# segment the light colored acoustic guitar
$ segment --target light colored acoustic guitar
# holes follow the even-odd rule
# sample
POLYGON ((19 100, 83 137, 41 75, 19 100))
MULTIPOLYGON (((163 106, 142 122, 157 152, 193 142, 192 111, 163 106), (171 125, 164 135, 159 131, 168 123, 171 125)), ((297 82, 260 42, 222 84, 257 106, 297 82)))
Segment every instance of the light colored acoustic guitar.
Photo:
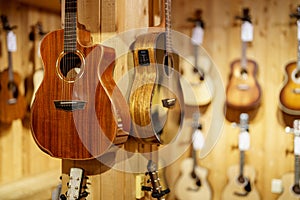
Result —
MULTIPOLYGON (((212 199, 212 192, 209 184, 207 180, 208 170, 205 168, 198 165, 197 163, 196 148, 192 144, 191 151, 191 157, 184 159, 181 164, 181 174, 175 185, 174 189, 175 193, 176 199, 181 200, 208 200, 212 199)), ((194 129, 193 134, 202 134, 201 130, 201 125, 199 124, 198 117, 194 118, 193 129, 194 129)), ((205 143, 202 140, 201 144, 205 143)), ((196 138, 196 136, 192 138, 196 138)))
POLYGON ((255 182, 255 169, 251 166, 245 164, 245 153, 246 149, 248 149, 250 144, 248 132, 248 116, 245 112, 240 115, 240 130, 239 143, 240 157, 240 161, 239 165, 229 167, 227 175, 229 179, 229 181, 223 191, 222 196, 222 200, 239 200, 243 199, 250 200, 257 200, 261 198, 254 184, 255 182))
POLYGON ((294 120, 293 130, 288 127, 286 128, 286 132, 294 135, 294 160, 295 158, 294 167, 294 173, 288 173, 284 175, 283 175, 282 179, 284 192, 283 193, 278 199, 279 200, 299 200, 300 198, 300 187, 299 183, 300 179, 300 153, 299 149, 300 145, 300 120, 294 120))
MULTIPOLYGON (((300 115, 300 62, 300 37, 298 34, 298 58, 296 62, 292 62, 286 65, 285 70, 285 79, 283 85, 283 86, 280 91, 279 100, 279 106, 282 111, 288 114, 293 115, 300 115)), ((293 14, 292 13, 290 17, 297 18, 298 32, 300 31, 300 7, 298 7, 297 13, 293 14)))
POLYGON ((165 28, 165 32, 151 32, 138 36, 132 46, 134 65, 134 75, 129 97, 129 106, 133 129, 133 136, 143 143, 158 144, 166 144, 171 142, 176 137, 180 130, 183 118, 183 109, 184 103, 179 78, 179 56, 172 51, 172 46, 170 13, 171 7, 171 0, 162 0, 162 6, 164 10, 163 20, 165 28))
MULTIPOLYGON (((246 39, 242 37, 242 55, 241 59, 236 60, 231 63, 231 69, 230 73, 229 80, 226 90, 226 106, 232 109, 241 110, 239 111, 245 112, 249 110, 257 108, 259 106, 261 99, 261 88, 256 78, 258 67, 257 63, 253 60, 247 58, 246 55, 247 44, 250 39, 246 38, 246 39)), ((249 9, 244 9, 243 17, 238 17, 243 21, 242 30, 244 26, 245 27, 251 26, 251 20, 249 14, 249 9)))
POLYGON ((199 50, 202 43, 204 32, 204 23, 201 17, 202 10, 196 10, 196 19, 189 19, 195 23, 195 26, 193 30, 192 40, 194 55, 186 58, 186 60, 181 58, 181 67, 182 75, 180 79, 183 91, 184 101, 186 105, 193 106, 203 106, 207 105, 211 102, 213 97, 214 89, 213 83, 209 74, 210 68, 212 64, 209 58, 206 56, 199 54, 199 50))
POLYGON ((125 99, 116 85, 113 79, 113 75, 115 55, 114 49, 102 45, 84 46, 77 41, 77 0, 65 0, 65 26, 63 30, 54 31, 46 35, 41 43, 40 49, 44 67, 44 78, 36 94, 31 111, 31 124, 33 137, 40 148, 51 156, 66 159, 74 159, 83 160, 98 157, 106 153, 112 145, 120 145, 127 141, 130 128, 130 119, 129 110, 125 99))

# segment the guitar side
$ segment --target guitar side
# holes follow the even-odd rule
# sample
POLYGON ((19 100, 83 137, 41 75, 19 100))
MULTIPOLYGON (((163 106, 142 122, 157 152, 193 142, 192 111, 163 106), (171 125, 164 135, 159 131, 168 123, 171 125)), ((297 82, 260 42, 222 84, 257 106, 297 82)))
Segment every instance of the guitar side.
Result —
POLYGON ((241 74, 242 69, 240 60, 235 60, 231 65, 231 72, 229 78, 229 82, 226 89, 226 105, 231 108, 240 110, 244 111, 254 109, 258 107, 261 101, 261 94, 262 96, 261 88, 256 78, 258 68, 256 63, 252 60, 247 60, 247 74, 241 74))
MULTIPOLYGON (((113 49, 99 45, 95 45, 90 47, 85 47, 77 42, 77 49, 83 60, 80 66, 81 72, 76 76, 75 81, 66 81, 59 72, 59 66, 64 48, 64 30, 57 30, 46 35, 42 41, 40 50, 44 68, 44 77, 42 82, 35 95, 31 113, 31 127, 33 136, 36 142, 41 149, 53 157, 68 159, 78 159, 83 160, 101 156, 108 150, 112 143, 119 144, 126 141, 130 124, 128 126, 129 113, 126 116, 126 103, 118 88, 105 88, 104 85, 114 81, 108 78, 114 67, 114 63, 115 53, 113 49), (112 100, 117 101, 118 98, 119 105, 113 105, 112 100), (122 109, 118 107, 120 104, 124 106, 122 109), (105 71, 100 70, 107 67, 105 71), (114 91, 114 97, 111 96, 114 91), (124 119, 123 117, 128 117, 128 119, 124 119)), ((72 75, 75 71, 71 71, 71 77, 72 75)))
POLYGON ((26 110, 26 100, 24 96, 20 93, 19 87, 21 80, 21 78, 18 73, 14 72, 13 71, 14 80, 13 84, 10 82, 8 68, 0 73, 0 97, 1 95, 0 104, 0 121, 3 123, 8 123, 8 124, 13 122, 13 120, 20 119, 21 119, 25 116, 26 110), (14 99, 15 102, 9 103, 10 99, 14 99))
POLYGON ((195 167, 195 175, 199 178, 201 182, 201 186, 198 186, 195 179, 192 176, 193 167, 194 163, 193 158, 187 158, 182 162, 181 167, 181 175, 177 181, 174 189, 175 193, 176 199, 181 200, 195 200, 199 199, 204 200, 208 200, 212 199, 212 193, 211 189, 207 180, 207 175, 208 171, 205 168, 198 166, 195 167))
POLYGON ((131 118, 133 123, 134 132, 135 136, 142 142, 155 144, 160 143, 168 143, 174 139, 179 131, 180 130, 183 118, 183 98, 179 78, 178 69, 179 57, 175 54, 173 54, 174 62, 174 71, 172 71, 170 75, 166 75, 164 64, 164 33, 150 33, 148 34, 140 35, 136 40, 133 47, 134 71, 134 78, 130 92, 129 102, 131 118), (139 58, 140 51, 144 51, 147 52, 148 60, 145 66, 141 65, 139 58), (163 105, 162 100, 171 100, 175 99, 174 105, 168 107, 163 105))
POLYGON ((229 179, 229 182, 224 189, 222 193, 222 200, 241 200, 239 199, 248 200, 256 200, 260 199, 260 196, 257 190, 254 186, 255 178, 255 171, 253 167, 246 165, 244 167, 244 171, 245 177, 246 177, 250 180, 251 186, 251 191, 245 195, 240 196, 235 194, 236 193, 245 194, 244 185, 239 183, 237 180, 237 178, 239 174, 239 166, 231 166, 228 171, 227 175, 229 179))
POLYGON ((285 71, 285 79, 283 85, 283 86, 280 91, 279 98, 279 106, 282 111, 288 114, 295 115, 300 115, 300 106, 298 102, 300 102, 300 81, 299 76, 297 79, 297 63, 295 62, 291 62, 286 66, 285 71))

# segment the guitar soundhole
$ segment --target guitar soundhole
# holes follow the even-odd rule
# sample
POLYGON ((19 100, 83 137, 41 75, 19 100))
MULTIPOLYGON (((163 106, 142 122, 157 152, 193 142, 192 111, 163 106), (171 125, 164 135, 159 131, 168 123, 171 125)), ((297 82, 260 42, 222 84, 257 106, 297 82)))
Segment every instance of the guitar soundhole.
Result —
POLYGON ((298 195, 300 194, 300 189, 299 184, 295 184, 292 188, 293 192, 298 195))
POLYGON ((8 104, 12 104, 16 103, 16 99, 18 98, 18 91, 17 86, 14 82, 10 81, 7 86, 9 91, 11 92, 11 95, 9 99, 8 100, 8 104))
POLYGON ((83 69, 82 69, 84 65, 83 57, 79 52, 70 52, 68 53, 64 53, 61 58, 59 62, 59 74, 64 80, 69 81, 74 81, 82 75, 83 71, 83 69))
POLYGON ((245 182, 245 178, 241 175, 240 175, 237 180, 238 180, 239 183, 243 184, 245 182))
POLYGON ((172 74, 173 70, 173 68, 174 64, 172 55, 168 54, 170 55, 165 55, 164 58, 164 70, 167 76, 170 76, 172 74))
POLYGON ((298 78, 296 79, 300 78, 300 71, 297 71, 295 74, 295 78, 298 78))

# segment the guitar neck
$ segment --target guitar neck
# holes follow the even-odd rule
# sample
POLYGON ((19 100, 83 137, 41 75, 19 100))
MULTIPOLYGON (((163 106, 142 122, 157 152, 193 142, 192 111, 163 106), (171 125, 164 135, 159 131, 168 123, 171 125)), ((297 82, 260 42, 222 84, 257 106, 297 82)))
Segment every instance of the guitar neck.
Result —
POLYGON ((165 0, 165 23, 166 39, 166 48, 165 46, 167 54, 171 52, 172 50, 172 44, 171 27, 171 0, 165 0))
POLYGON ((295 164, 294 168, 295 166, 294 173, 294 185, 299 185, 300 177, 300 157, 299 155, 295 155, 295 163, 293 164, 295 164))
MULTIPOLYGON (((300 39, 298 39, 298 48, 297 55, 298 53, 297 58, 297 70, 300 71, 300 39)), ((298 28, 299 30, 300 28, 300 24, 298 28)))
POLYGON ((247 61, 246 54, 247 46, 247 42, 243 41, 242 42, 242 50, 241 65, 242 69, 246 70, 247 68, 247 61))
POLYGON ((14 76, 12 64, 12 54, 9 50, 8 53, 8 67, 9 81, 13 82, 14 80, 14 76))
POLYGON ((77 33, 76 24, 77 26, 77 1, 75 0, 65 0, 65 18, 64 37, 64 51, 67 52, 72 52, 76 51, 77 33))
POLYGON ((239 171, 240 169, 239 175, 240 177, 244 177, 244 164, 245 160, 244 162, 245 158, 245 152, 240 150, 240 160, 239 171))

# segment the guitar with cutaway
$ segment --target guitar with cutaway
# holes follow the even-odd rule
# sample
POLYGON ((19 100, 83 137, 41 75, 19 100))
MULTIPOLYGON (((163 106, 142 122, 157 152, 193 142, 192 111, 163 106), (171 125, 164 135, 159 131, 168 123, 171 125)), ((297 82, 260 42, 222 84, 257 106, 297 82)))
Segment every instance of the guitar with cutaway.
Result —
MULTIPOLYGON (((292 62, 286 65, 285 70, 285 79, 279 95, 279 108, 284 112, 291 115, 300 115, 300 104, 297 102, 300 102, 300 38, 298 35, 298 58, 296 62, 292 62)), ((300 30, 300 5, 297 10, 297 13, 292 13, 290 16, 297 19, 298 30, 300 30)))
POLYGON ((114 49, 102 45, 84 46, 77 40, 77 0, 65 0, 65 25, 64 29, 51 32, 44 37, 41 43, 40 50, 44 66, 44 78, 36 94, 31 111, 31 124, 33 137, 40 148, 51 156, 59 158, 84 160, 98 157, 106 153, 112 145, 120 145, 127 141, 130 128, 130 118, 127 103, 113 79, 113 75, 115 55, 114 49))

